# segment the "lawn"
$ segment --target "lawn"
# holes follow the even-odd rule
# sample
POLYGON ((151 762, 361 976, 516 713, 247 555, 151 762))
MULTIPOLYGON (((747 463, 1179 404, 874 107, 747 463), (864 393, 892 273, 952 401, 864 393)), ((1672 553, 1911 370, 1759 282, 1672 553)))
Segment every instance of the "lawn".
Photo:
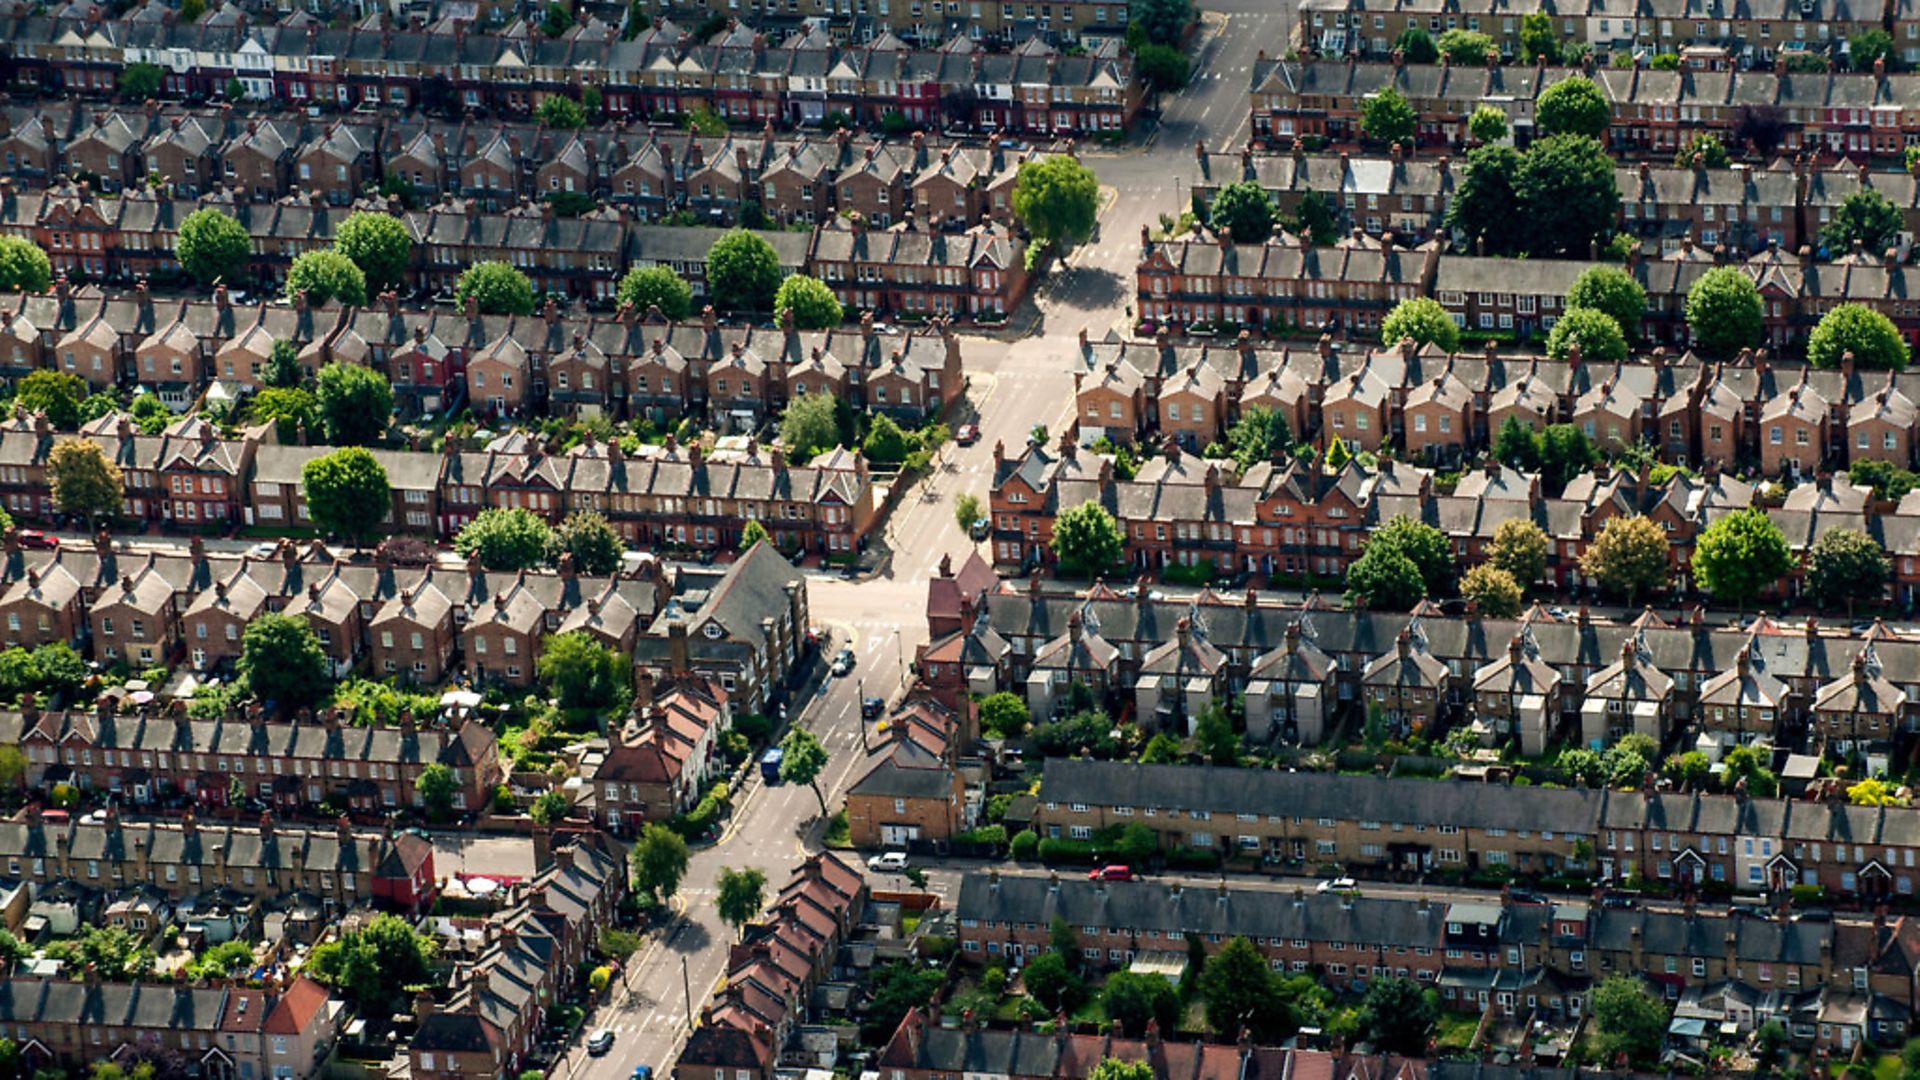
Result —
POLYGON ((1475 1032, 1478 1026, 1479 1016, 1465 1012, 1442 1011, 1437 1021, 1435 1035, 1436 1049, 1441 1052, 1463 1052, 1469 1049, 1475 1032))

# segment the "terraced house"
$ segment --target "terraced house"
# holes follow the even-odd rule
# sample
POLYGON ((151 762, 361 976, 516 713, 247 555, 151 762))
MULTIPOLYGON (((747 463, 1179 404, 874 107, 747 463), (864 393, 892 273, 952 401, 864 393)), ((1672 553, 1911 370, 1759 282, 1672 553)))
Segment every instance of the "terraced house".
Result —
POLYGON ((1713 133, 1726 145, 1739 145, 1733 131, 1744 113, 1763 106, 1780 111, 1786 127, 1779 150, 1790 154, 1815 150, 1856 159, 1899 160, 1910 137, 1920 135, 1920 114, 1901 103, 1914 101, 1913 75, 1873 72, 1808 74, 1787 72, 1785 57, 1776 55, 1773 69, 1745 71, 1557 68, 1544 65, 1501 67, 1492 56, 1486 66, 1325 59, 1303 52, 1299 60, 1259 59, 1250 74, 1251 121, 1256 137, 1272 146, 1289 147, 1296 137, 1319 137, 1340 148, 1359 143, 1359 115, 1367 97, 1390 86, 1405 96, 1419 116, 1417 143, 1431 147, 1459 145, 1467 140, 1466 120, 1482 102, 1494 102, 1507 113, 1512 128, 1523 135, 1533 130, 1533 105, 1542 91, 1561 79, 1583 75, 1595 81, 1614 110, 1606 141, 1617 155, 1669 159, 1696 133, 1713 133))
MULTIPOLYGON (((1894 972, 1914 952, 1907 928, 1880 917, 1870 925, 1698 909, 1639 911, 1574 900, 1523 902, 1309 894, 1265 889, 1095 882, 989 871, 965 876, 955 907, 963 956, 977 962, 1017 965, 1048 949, 1047 928, 1058 918, 1074 929, 1084 963, 1114 970, 1149 952, 1184 952, 1194 939, 1210 950, 1234 936, 1250 940, 1277 970, 1312 975, 1342 989, 1361 990, 1374 978, 1402 976, 1432 987, 1444 1007, 1516 1019, 1545 1015, 1568 1021, 1584 1014, 1592 984, 1617 971, 1641 973, 1667 998, 1744 1032, 1777 1018, 1797 1043, 1838 1050, 1902 1041, 1913 1017, 1911 981, 1894 972), (1736 1001, 1771 997, 1759 1010, 1740 1010, 1736 1001)), ((960 1033, 928 1031, 929 1042, 960 1033)), ((1295 816, 1319 807, 1289 808, 1295 816)))
MULTIPOLYGON (((1116 39, 1095 40, 1071 56, 1033 37, 1011 51, 989 52, 984 44, 956 35, 937 48, 915 48, 888 32, 855 46, 837 42, 822 29, 797 29, 777 42, 733 26, 710 42, 694 41, 682 27, 663 21, 631 40, 622 40, 618 27, 590 18, 558 37, 520 31, 497 34, 473 32, 473 17, 447 15, 428 25, 397 26, 385 11, 337 28, 302 10, 276 23, 250 25, 246 17, 191 24, 138 16, 95 23, 56 15, 10 15, 0 33, 20 83, 51 91, 105 97, 113 90, 112 72, 134 62, 166 63, 168 96, 216 97, 237 74, 231 59, 249 56, 258 72, 250 97, 349 109, 364 103, 411 108, 463 107, 492 114, 527 115, 546 96, 597 88, 611 117, 677 117, 705 107, 735 122, 817 125, 833 111, 869 127, 896 111, 915 124, 990 124, 999 130, 1040 135, 1079 135, 1126 130, 1143 98, 1130 57, 1116 39), (69 32, 82 32, 99 46, 70 51, 60 42, 69 32)), ((1123 4, 1107 8, 1124 28, 1123 4)), ((271 158, 286 144, 275 137, 271 158)))

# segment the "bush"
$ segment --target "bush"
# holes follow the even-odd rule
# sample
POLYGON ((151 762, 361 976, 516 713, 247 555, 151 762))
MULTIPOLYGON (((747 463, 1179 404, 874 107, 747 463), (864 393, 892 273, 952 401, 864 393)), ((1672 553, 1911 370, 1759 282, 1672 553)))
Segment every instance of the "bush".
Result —
POLYGON ((1025 862, 1035 860, 1041 839, 1033 830, 1027 829, 1015 834, 1009 843, 1010 854, 1014 860, 1025 862))
POLYGON ((1005 827, 1001 825, 987 825, 955 835, 954 840, 959 843, 984 844, 998 847, 1007 844, 1007 835, 1005 827))
POLYGON ((1083 864, 1091 864, 1094 860, 1095 850, 1091 842, 1056 838, 1048 838, 1039 841, 1038 852, 1040 860, 1048 864, 1066 863, 1083 864))

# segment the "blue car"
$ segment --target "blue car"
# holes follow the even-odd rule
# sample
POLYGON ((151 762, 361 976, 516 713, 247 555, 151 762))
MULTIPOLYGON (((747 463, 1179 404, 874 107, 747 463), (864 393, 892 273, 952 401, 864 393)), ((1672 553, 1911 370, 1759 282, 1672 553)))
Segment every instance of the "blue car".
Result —
POLYGON ((653 1068, 649 1065, 641 1064, 635 1066, 631 1075, 631 1080, 652 1080, 653 1076, 653 1068))

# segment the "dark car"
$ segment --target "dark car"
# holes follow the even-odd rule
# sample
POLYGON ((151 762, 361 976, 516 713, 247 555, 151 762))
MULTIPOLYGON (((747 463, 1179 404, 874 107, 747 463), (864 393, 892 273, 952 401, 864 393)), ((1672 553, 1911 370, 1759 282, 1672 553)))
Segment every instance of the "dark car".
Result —
POLYGON ((861 711, 864 719, 873 719, 879 717, 885 711, 886 703, 884 699, 879 697, 868 697, 862 700, 861 711))

